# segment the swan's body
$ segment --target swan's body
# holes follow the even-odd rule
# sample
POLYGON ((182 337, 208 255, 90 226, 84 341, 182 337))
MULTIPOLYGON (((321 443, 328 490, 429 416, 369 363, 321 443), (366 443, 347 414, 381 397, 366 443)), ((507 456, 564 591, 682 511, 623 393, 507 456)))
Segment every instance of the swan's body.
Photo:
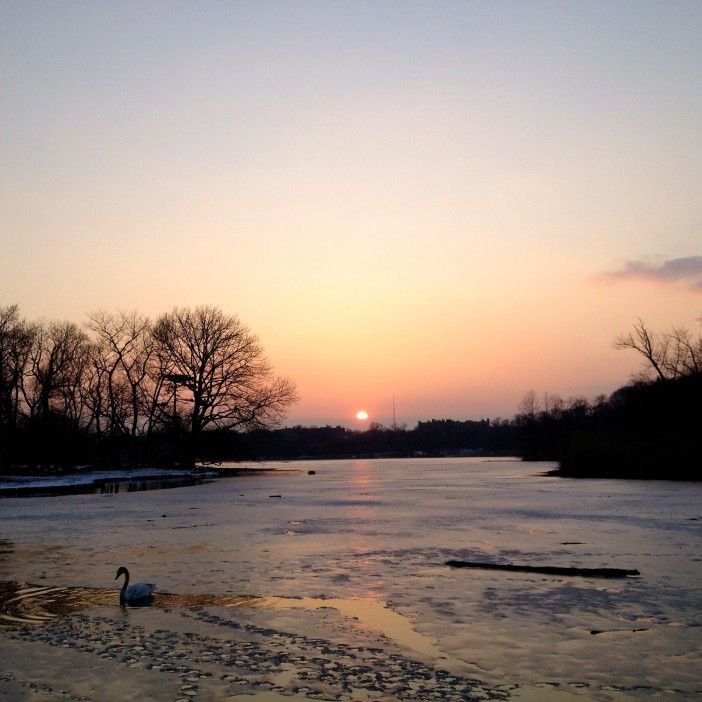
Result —
POLYGON ((120 567, 117 572, 116 579, 122 575, 126 576, 120 592, 120 605, 123 606, 129 604, 133 605, 148 604, 151 599, 155 589, 155 585, 150 583, 139 583, 129 586, 129 571, 124 567, 120 567))

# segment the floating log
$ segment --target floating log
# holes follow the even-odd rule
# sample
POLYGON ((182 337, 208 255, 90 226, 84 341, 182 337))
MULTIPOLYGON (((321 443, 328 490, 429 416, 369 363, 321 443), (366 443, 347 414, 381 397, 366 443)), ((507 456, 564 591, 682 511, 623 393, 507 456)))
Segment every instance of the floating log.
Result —
POLYGON ((589 634, 595 635, 599 635, 605 633, 627 633, 630 631, 633 633, 637 633, 649 631, 651 629, 645 628, 635 628, 633 629, 622 629, 600 630, 591 630, 589 634))
POLYGON ((622 578, 641 575, 638 570, 634 570, 611 568, 583 568, 573 567, 535 566, 466 561, 450 560, 445 564, 455 568, 469 568, 534 573, 552 575, 609 578, 622 578))

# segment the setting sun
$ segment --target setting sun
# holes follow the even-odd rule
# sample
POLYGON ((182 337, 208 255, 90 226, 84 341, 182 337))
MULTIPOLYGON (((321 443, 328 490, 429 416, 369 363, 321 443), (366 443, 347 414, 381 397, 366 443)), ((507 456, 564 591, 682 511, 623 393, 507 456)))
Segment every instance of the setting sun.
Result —
POLYGON ((355 415, 357 420, 363 421, 367 420, 369 416, 367 412, 363 410, 359 410, 355 415))

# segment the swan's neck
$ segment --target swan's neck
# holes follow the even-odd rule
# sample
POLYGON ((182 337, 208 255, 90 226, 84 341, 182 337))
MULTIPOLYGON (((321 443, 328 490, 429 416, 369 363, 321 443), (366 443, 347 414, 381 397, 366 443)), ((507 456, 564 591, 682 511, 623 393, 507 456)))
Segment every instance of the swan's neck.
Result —
POLYGON ((122 603, 125 599, 126 594, 126 590, 128 586, 129 580, 129 573, 125 568, 124 578, 124 582, 120 592, 120 600, 122 603))

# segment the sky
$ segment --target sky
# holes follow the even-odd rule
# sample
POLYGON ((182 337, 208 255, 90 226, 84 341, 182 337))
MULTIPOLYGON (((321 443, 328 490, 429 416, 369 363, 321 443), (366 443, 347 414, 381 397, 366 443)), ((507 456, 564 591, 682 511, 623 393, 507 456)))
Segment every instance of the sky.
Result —
POLYGON ((613 340, 640 318, 657 330, 680 324, 697 330, 702 309, 702 2, 689 2, 440 2, 68 2, 3 1, 0 13, 0 305, 17 303, 27 318, 84 320, 90 310, 135 309, 154 317, 176 306, 215 305, 238 317, 258 335, 275 370, 296 382, 300 397, 286 423, 353 425, 356 410, 367 409, 371 420, 390 423, 394 394, 398 423, 437 418, 511 417, 526 390, 591 397, 624 384, 640 365, 635 355, 613 349, 613 340))

